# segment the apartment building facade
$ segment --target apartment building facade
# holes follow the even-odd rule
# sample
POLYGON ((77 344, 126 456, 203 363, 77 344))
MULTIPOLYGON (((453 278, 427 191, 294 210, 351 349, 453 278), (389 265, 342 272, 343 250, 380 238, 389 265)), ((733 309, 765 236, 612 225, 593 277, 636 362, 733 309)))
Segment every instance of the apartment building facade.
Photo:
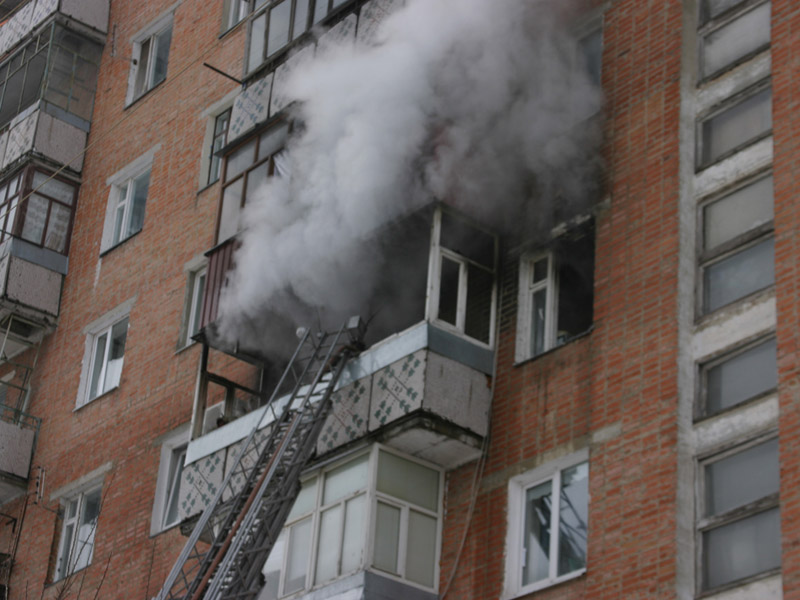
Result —
MULTIPOLYGON (((602 109, 580 125, 602 129, 600 181, 590 203, 562 205, 550 198, 523 198, 525 206, 548 206, 543 226, 508 233, 450 197, 436 197, 392 217, 362 248, 383 258, 375 288, 394 301, 372 318, 342 372, 308 464, 298 474, 297 496, 249 597, 320 599, 705 598, 800 598, 797 510, 796 291, 795 96, 800 10, 791 0, 612 0, 579 4, 557 14, 582 79, 602 92, 602 109)), ((292 177, 287 149, 315 124, 298 119, 291 84, 326 46, 385 44, 384 24, 408 3, 386 0, 145 0, 32 0, 12 5, 0 32, 0 79, 1 345, 0 587, 7 598, 156 598, 205 508, 212 504, 248 435, 269 435, 272 387, 293 348, 295 327, 350 313, 297 303, 305 321, 274 325, 275 316, 252 320, 232 338, 220 324, 232 271, 244 258, 248 213, 269 180, 292 177)), ((520 0, 527 10, 550 12, 552 5, 520 0)))

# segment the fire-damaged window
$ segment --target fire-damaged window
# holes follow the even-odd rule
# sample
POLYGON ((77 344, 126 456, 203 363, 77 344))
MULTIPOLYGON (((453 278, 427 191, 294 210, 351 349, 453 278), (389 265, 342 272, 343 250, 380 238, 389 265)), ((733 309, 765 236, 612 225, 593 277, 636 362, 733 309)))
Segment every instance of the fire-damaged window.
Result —
POLYGON ((271 176, 289 176, 289 158, 283 150, 289 131, 289 123, 282 122, 257 136, 251 138, 226 155, 223 177, 222 196, 218 221, 217 243, 220 243, 235 235, 240 229, 240 216, 243 207, 259 190, 271 176))
POLYGON ((446 210, 440 209, 435 212, 432 241, 431 290, 431 304, 428 311, 429 316, 435 323, 487 345, 492 345, 494 333, 496 292, 495 279, 497 248, 496 237, 446 210))
POLYGON ((592 326, 593 308, 594 233, 590 229, 574 232, 561 238, 547 250, 524 255, 520 261, 517 329, 516 362, 531 358, 565 343, 588 330, 592 326))

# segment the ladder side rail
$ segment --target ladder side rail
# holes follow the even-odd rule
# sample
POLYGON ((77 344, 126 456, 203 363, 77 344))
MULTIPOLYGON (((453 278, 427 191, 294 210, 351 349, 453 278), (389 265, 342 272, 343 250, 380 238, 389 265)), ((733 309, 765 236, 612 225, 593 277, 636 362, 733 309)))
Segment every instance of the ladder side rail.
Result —
MULTIPOLYGON (((301 425, 306 425, 304 438, 299 443, 298 455, 292 458, 292 462, 287 469, 287 477, 294 470, 293 476, 298 479, 301 472, 310 457, 313 446, 310 442, 315 442, 323 426, 323 416, 326 416, 332 404, 331 400, 336 383, 342 374, 347 357, 345 353, 333 371, 319 402, 313 404, 309 399, 314 393, 313 386, 307 394, 302 408, 287 434, 293 438, 301 425)), ((278 461, 271 464, 269 477, 263 480, 256 492, 255 500, 240 528, 244 535, 236 536, 208 590, 206 599, 217 598, 228 573, 239 556, 251 530, 259 519, 259 514, 263 499, 279 465, 278 461)), ((336 347, 339 338, 344 328, 338 334, 315 378, 316 384, 328 366, 332 349, 336 347)), ((262 549, 262 553, 267 554, 271 549, 271 545, 262 549)), ((265 520, 261 520, 261 527, 269 527, 265 520)), ((287 499, 286 504, 291 504, 287 499)))
MULTIPOLYGON (((168 576, 162 589, 157 597, 157 600, 165 600, 173 596, 170 591, 177 581, 186 562, 199 541, 201 535, 221 500, 224 491, 228 488, 229 482, 233 475, 236 466, 241 460, 256 434, 261 427, 268 411, 264 410, 261 418, 251 432, 239 452, 228 474, 209 505, 205 509, 180 554, 168 576)), ((302 349, 311 338, 311 331, 306 331, 301 339, 269 400, 269 405, 274 404, 275 398, 287 377, 302 349)), ((291 401, 286 404, 287 409, 291 405, 291 401)), ((309 368, 306 364, 304 372, 309 368)), ((273 408, 273 416, 276 416, 273 408)), ((278 427, 274 427, 276 432, 278 427)))

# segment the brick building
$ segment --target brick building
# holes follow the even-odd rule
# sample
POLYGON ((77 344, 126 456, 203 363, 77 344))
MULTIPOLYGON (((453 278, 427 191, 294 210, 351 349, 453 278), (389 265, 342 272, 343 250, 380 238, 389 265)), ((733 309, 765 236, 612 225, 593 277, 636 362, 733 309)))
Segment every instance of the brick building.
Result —
MULTIPOLYGON (((381 198, 382 217, 357 230, 343 217, 331 228, 347 239, 364 234, 355 250, 321 234, 300 241, 323 268, 310 272, 247 233, 268 222, 280 234, 317 218, 310 203, 291 219, 293 204, 244 210, 308 175, 295 160, 323 137, 303 81, 324 82, 321 106, 372 97, 353 80, 325 81, 324 73, 379 74, 389 100, 413 82, 395 62, 375 71, 360 53, 343 64, 321 61, 331 47, 382 48, 398 38, 410 57, 428 52, 452 74, 466 55, 474 94, 452 93, 455 78, 433 78, 434 100, 420 111, 436 117, 419 140, 408 127, 383 131, 384 144, 314 163, 325 195, 331 182, 357 196, 363 191, 351 162, 367 173, 391 171, 388 149, 428 147, 397 171, 447 165, 462 123, 476 118, 498 66, 473 69, 495 47, 474 31, 501 33, 516 20, 480 13, 475 2, 363 0, 17 0, 0 3, 0 405, 0 585, 3 598, 152 598, 158 595, 188 540, 203 552, 231 527, 203 527, 206 506, 231 507, 249 467, 235 458, 241 449, 270 443, 286 417, 306 409, 272 391, 297 342, 296 326, 336 328, 345 317, 383 301, 366 328, 349 321, 346 335, 360 337, 347 363, 326 358, 314 383, 287 387, 326 410, 296 470, 275 474, 269 489, 287 488, 274 523, 247 579, 249 598, 355 599, 668 598, 800 599, 798 501, 797 264, 795 182, 800 9, 792 0, 616 0, 570 4, 519 0, 500 10, 523 16, 520 28, 553 42, 502 46, 508 58, 535 49, 514 67, 537 74, 536 89, 558 91, 543 118, 523 112, 538 133, 570 113, 560 136, 582 147, 560 162, 518 160, 519 147, 501 145, 493 160, 461 164, 504 174, 519 198, 465 202, 474 173, 456 168, 452 182, 395 211, 381 198), (304 276, 273 287, 268 302, 231 315, 231 289, 258 295, 249 284, 296 271, 304 276), (428 38, 454 34, 464 40, 439 54, 428 38), (487 18, 474 30, 456 5, 487 18), (588 114, 572 107, 573 98, 587 99, 588 114), (588 199, 569 200, 574 181, 588 199), (575 159, 603 165, 599 176, 575 159), (596 151, 590 132, 603 131, 596 151)), ((358 108, 334 132, 334 144, 391 119, 364 120, 358 108)), ((489 104, 484 146, 507 133, 506 111, 489 104)), ((518 138, 536 156, 565 147, 524 131, 518 138)), ((513 77, 511 100, 531 91, 513 77)), ((179 582, 159 597, 183 597, 179 582)))

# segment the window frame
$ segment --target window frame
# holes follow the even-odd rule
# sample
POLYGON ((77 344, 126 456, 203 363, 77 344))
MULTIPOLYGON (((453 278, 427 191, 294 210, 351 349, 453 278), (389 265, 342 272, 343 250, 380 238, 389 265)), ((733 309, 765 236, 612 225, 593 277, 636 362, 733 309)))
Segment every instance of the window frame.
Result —
MULTIPOLYGON (((129 349, 130 315, 136 299, 134 296, 103 315, 85 327, 83 331, 85 336, 84 353, 75 409, 76 411, 120 387, 125 355, 129 349), (123 363, 120 369, 120 379, 116 385, 95 396, 91 397, 91 382, 95 359, 96 339, 106 333, 110 333, 113 327, 126 319, 128 320, 128 327, 126 331, 126 340, 123 349, 123 363)), ((109 350, 109 344, 107 344, 104 354, 109 350)))
POLYGON ((177 521, 170 523, 166 522, 167 515, 174 488, 175 479, 178 478, 177 489, 180 494, 180 479, 185 463, 185 454, 189 443, 190 425, 187 423, 163 437, 160 450, 160 459, 156 482, 156 487, 151 520, 150 535, 153 536, 177 526, 181 522, 179 517, 177 521), (181 455, 182 452, 184 463, 177 469, 176 457, 181 455))
POLYGON ((490 349, 494 348, 497 322, 498 270, 498 241, 496 235, 465 217, 439 206, 434 210, 429 263, 429 273, 428 290, 425 313, 427 320, 441 328, 480 346, 490 349), (450 218, 460 221, 471 228, 482 232, 491 237, 494 242, 492 269, 480 263, 442 245, 441 240, 442 218, 445 211, 450 218), (466 317, 469 286, 468 269, 471 265, 492 276, 492 283, 489 322, 488 343, 466 334, 466 317), (457 292, 455 325, 440 318, 442 264, 444 259, 457 263, 459 267, 459 278, 457 286, 457 292))
MULTIPOLYGON (((700 318, 710 315, 762 293, 774 287, 773 283, 727 303, 712 310, 706 306, 706 292, 705 277, 706 269, 774 237, 774 213, 772 218, 712 248, 705 249, 706 208, 750 186, 773 176, 771 168, 756 173, 746 178, 739 180, 733 185, 701 198, 697 205, 696 228, 696 281, 695 314, 700 318)), ((772 200, 774 205, 774 193, 772 200)))
POLYGON ((219 152, 226 144, 229 133, 232 110, 232 106, 230 106, 213 116, 213 123, 211 127, 211 137, 208 161, 208 172, 205 185, 209 186, 221 180, 223 169, 224 157, 220 156, 219 152), (218 125, 224 116, 224 129, 218 132, 218 125))
POLYGON ((122 350, 123 353, 119 376, 121 379, 121 368, 124 363, 124 354, 129 326, 129 317, 125 316, 111 324, 107 327, 92 336, 92 344, 93 348, 89 368, 90 377, 86 404, 119 387, 120 381, 118 380, 107 388, 108 368, 111 361, 110 355, 112 346, 112 338, 115 327, 126 322, 125 339, 122 350), (102 365, 98 377, 98 391, 93 395, 93 380, 94 370, 98 360, 97 343, 104 335, 106 338, 105 346, 103 350, 102 365))
POLYGON ((126 97, 126 106, 130 105, 146 95, 167 79, 170 52, 172 43, 174 16, 170 11, 168 14, 159 18, 132 38, 132 54, 127 96, 126 97), (167 49, 164 75, 162 79, 155 81, 154 77, 156 58, 159 46, 158 41, 169 29, 169 45, 167 49), (147 59, 144 65, 145 72, 143 76, 144 82, 139 90, 139 75, 143 60, 142 55, 144 45, 147 45, 147 59))
MULTIPOLYGON (((504 600, 508 600, 529 594, 582 576, 587 570, 587 566, 559 576, 557 572, 558 561, 551 559, 548 577, 526 585, 522 583, 522 568, 524 561, 525 493, 531 488, 550 481, 554 482, 551 494, 559 498, 561 489, 560 480, 563 471, 583 464, 587 464, 589 478, 591 474, 590 460, 588 447, 571 454, 564 456, 510 479, 508 485, 508 499, 504 593, 500 596, 504 600)), ((588 534, 591 499, 590 478, 587 484, 587 558, 588 556, 588 534)), ((558 540, 561 534, 557 525, 553 531, 560 532, 551 537, 549 553, 558 548, 558 540)), ((553 521, 558 525, 560 511, 553 510, 551 516, 551 530, 553 521)))
MULTIPOLYGON (((769 76, 718 103, 709 110, 698 116, 695 127, 695 172, 698 173, 712 166, 717 164, 760 141, 773 135, 774 121, 769 128, 743 141, 729 149, 712 158, 705 158, 704 154, 707 141, 704 132, 704 125, 719 116, 763 92, 770 90, 770 106, 773 106, 774 98, 772 94, 772 80, 769 76)), ((772 122, 772 108, 769 115, 772 122)))
POLYGON ((252 11, 252 0, 224 0, 223 5, 223 9, 221 35, 225 34, 246 20, 252 11), (235 14, 239 14, 237 19, 235 14))
POLYGON ((60 581, 69 577, 91 565, 96 544, 96 536, 97 524, 103 506, 102 481, 92 485, 73 495, 60 498, 60 511, 61 519, 55 566, 53 572, 53 582, 60 581), (98 494, 98 512, 97 517, 91 527, 91 541, 82 543, 81 549, 76 552, 79 541, 78 532, 80 528, 86 506, 86 498, 93 494, 98 494), (84 566, 77 567, 77 560, 89 543, 90 545, 89 555, 84 566), (67 537, 66 533, 69 526, 73 526, 73 534, 71 535, 68 549, 66 543, 67 537), (75 502, 75 517, 68 517, 69 506, 75 502), (70 566, 74 558, 75 562, 70 566), (66 564, 62 563, 66 558, 66 564))
POLYGON ((521 362, 541 355, 559 346, 556 339, 556 332, 558 320, 558 298, 559 294, 558 279, 558 272, 555 254, 551 249, 523 255, 520 262, 517 322, 516 362, 521 362), (546 290, 546 303, 545 326, 542 351, 533 352, 531 346, 533 333, 532 326, 533 295, 542 289, 546 290), (537 262, 547 258, 547 274, 541 282, 534 282, 534 267, 537 262))
MULTIPOLYGON (((740 356, 746 352, 772 340, 776 340, 774 331, 744 340, 732 348, 728 347, 723 351, 697 364, 697 391, 694 404, 694 422, 718 416, 751 404, 776 393, 778 388, 777 378, 775 386, 764 390, 740 402, 712 413, 707 407, 708 399, 708 372, 714 368, 740 356)), ((776 371, 777 369, 777 356, 776 358, 776 371)))
MULTIPOLYGON (((744 505, 736 506, 716 515, 706 516, 706 499, 705 470, 706 466, 748 450, 763 443, 778 439, 778 432, 774 429, 745 441, 741 442, 697 456, 695 464, 695 503, 697 508, 695 526, 695 554, 696 590, 698 594, 706 594, 732 588, 779 573, 781 566, 712 587, 705 587, 703 562, 704 556, 703 533, 753 517, 776 508, 780 509, 780 491, 763 496, 744 505)), ((779 460, 779 452, 775 459, 779 460)))
POLYGON ((194 342, 191 338, 200 331, 201 327, 194 331, 193 325, 196 320, 202 316, 203 305, 205 294, 208 264, 205 256, 200 256, 189 262, 185 268, 187 279, 178 345, 178 350, 191 346, 194 342))
MULTIPOLYGON (((274 547, 282 543, 277 598, 291 597, 321 586, 325 586, 360 571, 373 571, 381 576, 418 589, 436 593, 439 585, 439 563, 441 555, 442 531, 444 515, 444 473, 441 468, 411 456, 405 455, 381 444, 374 444, 368 448, 361 448, 317 466, 311 471, 304 474, 303 481, 315 480, 313 507, 285 522, 274 547), (406 561, 402 562, 400 575, 373 567, 377 501, 388 503, 401 509, 405 506, 406 514, 411 509, 436 518, 437 526, 434 560, 433 587, 423 585, 402 577, 406 561), (362 556, 358 565, 353 570, 343 571, 341 564, 341 548, 344 538, 344 526, 339 534, 340 551, 336 577, 316 582, 316 575, 322 514, 340 505, 345 519, 347 503, 363 495, 368 519, 364 521, 361 533, 362 556), (389 453, 438 473, 437 513, 402 499, 377 491, 378 461, 381 452, 389 453), (304 587, 285 593, 286 576, 289 557, 290 529, 309 519, 311 523, 311 528, 304 587), (324 505, 325 476, 336 469, 358 460, 366 456, 366 485, 324 505)), ((407 543, 408 529, 401 524, 399 545, 407 543)), ((402 558, 398 552, 398 564, 402 558)))

